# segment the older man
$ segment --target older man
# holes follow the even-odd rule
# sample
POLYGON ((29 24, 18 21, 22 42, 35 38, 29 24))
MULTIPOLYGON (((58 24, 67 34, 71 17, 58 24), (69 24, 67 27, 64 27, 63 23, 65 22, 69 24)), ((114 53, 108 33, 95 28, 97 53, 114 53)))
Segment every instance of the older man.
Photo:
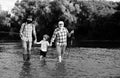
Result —
POLYGON ((22 24, 20 31, 20 36, 22 40, 23 48, 24 49, 23 56, 23 60, 25 61, 29 61, 30 59, 31 51, 32 43, 32 38, 33 40, 32 36, 32 32, 35 38, 35 41, 37 39, 36 35, 35 26, 32 22, 32 18, 28 18, 26 22, 22 24))
POLYGON ((58 55, 58 59, 60 63, 62 61, 62 57, 65 51, 67 44, 67 36, 70 37, 73 32, 74 34, 74 31, 72 31, 69 33, 67 29, 67 28, 64 27, 64 22, 63 21, 59 21, 58 24, 58 28, 55 29, 53 35, 51 39, 50 45, 52 46, 52 44, 56 38, 56 47, 58 55))

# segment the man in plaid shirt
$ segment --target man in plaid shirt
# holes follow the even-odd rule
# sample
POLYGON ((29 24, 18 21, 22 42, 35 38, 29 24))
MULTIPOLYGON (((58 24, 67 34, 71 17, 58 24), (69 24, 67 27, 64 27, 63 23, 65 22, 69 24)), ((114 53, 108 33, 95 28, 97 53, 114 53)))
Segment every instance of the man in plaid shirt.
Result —
POLYGON ((57 48, 59 62, 63 61, 62 60, 62 57, 65 51, 67 44, 67 36, 69 36, 70 37, 72 33, 73 35, 74 31, 72 31, 69 33, 67 29, 67 28, 64 27, 64 22, 63 21, 59 21, 58 26, 58 28, 56 28, 51 39, 51 41, 50 45, 52 46, 52 44, 56 38, 56 50, 57 48))
POLYGON ((37 39, 36 36, 35 26, 32 22, 32 18, 28 18, 27 21, 28 22, 23 23, 20 30, 20 36, 22 40, 23 48, 24 49, 23 58, 24 61, 29 61, 30 59, 31 50, 32 44, 32 32, 35 38, 35 41, 37 39), (28 45, 28 46, 27 47, 27 45, 28 45))

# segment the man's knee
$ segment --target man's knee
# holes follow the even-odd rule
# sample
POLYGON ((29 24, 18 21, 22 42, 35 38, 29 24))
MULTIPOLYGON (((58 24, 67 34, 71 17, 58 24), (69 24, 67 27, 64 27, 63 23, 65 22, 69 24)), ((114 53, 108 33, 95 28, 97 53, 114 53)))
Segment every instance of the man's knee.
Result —
POLYGON ((32 42, 29 42, 29 45, 28 50, 30 51, 32 47, 32 42))
POLYGON ((66 49, 66 45, 63 45, 62 50, 64 53, 66 49))
POLYGON ((23 40, 22 42, 23 48, 27 48, 27 42, 23 40))
POLYGON ((57 45, 57 51, 60 56, 61 54, 62 48, 60 48, 62 47, 57 45))

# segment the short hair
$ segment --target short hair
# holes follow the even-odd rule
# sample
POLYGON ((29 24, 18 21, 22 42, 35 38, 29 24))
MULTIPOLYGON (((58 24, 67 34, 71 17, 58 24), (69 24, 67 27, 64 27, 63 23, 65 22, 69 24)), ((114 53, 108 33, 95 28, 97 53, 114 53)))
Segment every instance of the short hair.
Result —
POLYGON ((43 34, 43 38, 46 38, 47 41, 49 39, 49 35, 45 34, 44 36, 43 34))

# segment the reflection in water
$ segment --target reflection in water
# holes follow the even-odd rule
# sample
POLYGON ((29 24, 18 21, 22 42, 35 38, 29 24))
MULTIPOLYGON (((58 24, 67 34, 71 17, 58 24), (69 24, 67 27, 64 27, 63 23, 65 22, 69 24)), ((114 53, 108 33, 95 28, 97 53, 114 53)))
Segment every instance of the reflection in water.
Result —
POLYGON ((66 78, 67 74, 65 64, 65 62, 60 62, 62 63, 58 63, 56 64, 55 75, 56 78, 66 78))
POLYGON ((46 60, 41 60, 41 67, 45 66, 46 64, 47 66, 46 61, 46 60))
POLYGON ((3 52, 4 50, 4 48, 2 47, 0 47, 0 52, 3 52))
POLYGON ((48 56, 46 60, 46 63, 40 61, 38 57, 39 52, 39 48, 37 47, 31 51, 33 56, 31 62, 26 62, 23 64, 22 54, 22 47, 18 46, 20 45, 16 43, 9 43, 9 45, 5 43, 1 44, 0 45, 0 78, 91 78, 95 77, 106 78, 120 78, 120 49, 116 49, 98 48, 84 48, 86 47, 80 48, 70 48, 70 51, 68 48, 67 52, 70 52, 67 58, 65 55, 65 61, 61 62, 63 63, 57 63, 56 65, 56 58, 57 54, 56 53, 56 49, 52 48, 52 51, 51 49, 49 53, 48 51, 48 56), (22 63, 22 67, 21 65, 22 63), (97 76, 96 74, 97 72, 97 76), (79 77, 80 76, 82 77, 79 77))
POLYGON ((66 68, 65 63, 66 62, 60 62, 62 63, 58 63, 54 64, 56 63, 48 64, 47 64, 41 67, 40 70, 43 72, 40 72, 40 78, 66 78, 67 76, 66 68))
POLYGON ((31 66, 30 62, 24 62, 22 68, 22 69, 19 75, 21 76, 18 78, 32 78, 32 76, 30 72, 31 71, 30 64, 31 66))

